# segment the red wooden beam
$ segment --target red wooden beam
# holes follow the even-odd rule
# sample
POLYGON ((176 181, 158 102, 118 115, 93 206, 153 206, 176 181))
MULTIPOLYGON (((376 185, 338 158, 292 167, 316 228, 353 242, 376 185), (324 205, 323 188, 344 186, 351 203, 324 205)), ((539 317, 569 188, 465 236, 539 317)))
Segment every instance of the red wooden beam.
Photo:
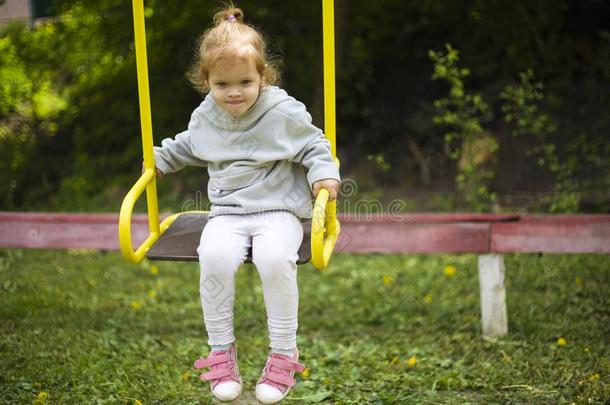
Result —
MULTIPOLYGON (((40 223, 66 223, 89 224, 118 224, 119 215, 112 213, 72 213, 34 212, 0 212, 0 223, 11 222, 40 223)), ((147 216, 144 214, 133 214, 132 223, 147 223, 147 216)))
MULTIPOLYGON (((5 213, 0 213, 0 246, 14 248, 91 248, 109 250, 119 250, 118 233, 118 214, 83 214, 61 213, 5 213)), ((148 223, 145 215, 135 215, 132 222, 132 235, 133 243, 136 247, 148 236, 148 223)))
MULTIPOLYGON (((342 232, 336 250, 340 252, 367 253, 441 253, 535 252, 566 253, 585 252, 610 253, 610 215, 522 215, 516 214, 414 213, 397 215, 375 215, 345 214, 339 216, 342 226, 342 232)), ((31 213, 21 212, 0 212, 0 247, 20 248, 90 248, 112 250, 118 250, 118 214, 31 213)), ((133 245, 138 246, 149 233, 146 215, 138 214, 133 217, 132 225, 133 245)))
POLYGON ((486 222, 485 223, 495 222, 514 221, 519 220, 521 214, 503 214, 461 213, 434 213, 384 214, 380 214, 372 212, 367 212, 363 213, 337 214, 341 223, 379 223, 398 222, 406 224, 454 223, 486 222))
POLYGON ((610 253, 610 215, 533 215, 522 217, 518 222, 506 223, 491 223, 491 251, 499 253, 514 252, 578 253, 610 253))
POLYGON ((461 253, 472 252, 479 253, 488 252, 489 246, 489 224, 483 223, 425 223, 387 222, 365 222, 355 223, 347 221, 341 223, 341 233, 335 249, 338 252, 365 253, 461 253))

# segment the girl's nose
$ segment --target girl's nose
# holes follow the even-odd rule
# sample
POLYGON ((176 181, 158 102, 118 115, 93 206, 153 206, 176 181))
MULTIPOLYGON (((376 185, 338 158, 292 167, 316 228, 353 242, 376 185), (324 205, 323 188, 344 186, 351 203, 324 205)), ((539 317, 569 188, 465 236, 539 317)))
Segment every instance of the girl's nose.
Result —
POLYGON ((240 94, 239 89, 235 87, 231 87, 228 93, 229 97, 238 97, 240 94))

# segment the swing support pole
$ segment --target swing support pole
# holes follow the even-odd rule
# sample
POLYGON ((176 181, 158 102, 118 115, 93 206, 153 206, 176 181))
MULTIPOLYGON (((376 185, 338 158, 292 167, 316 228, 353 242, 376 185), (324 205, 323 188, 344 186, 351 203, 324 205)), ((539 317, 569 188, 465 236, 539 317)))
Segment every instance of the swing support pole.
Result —
POLYGON ((156 173, 153 150, 152 122, 151 114, 147 59, 144 11, 143 0, 132 0, 134 28, 138 87, 144 168, 142 175, 126 196, 122 204, 119 219, 119 237, 120 247, 124 257, 128 260, 135 263, 140 262, 150 248, 159 237, 161 233, 159 221, 159 215, 156 184, 156 173), (134 207, 137 200, 144 191, 146 191, 149 228, 149 236, 136 251, 133 250, 131 238, 131 220, 134 207))
MULTIPOLYGON (((339 162, 336 156, 336 148, 335 71, 334 16, 334 0, 322 0, 323 36, 324 110, 325 134, 331 146, 331 153, 338 166, 339 162)), ((311 240, 312 264, 321 270, 327 266, 340 233, 340 225, 336 215, 336 201, 329 201, 329 191, 321 189, 316 199, 313 210, 311 240)))

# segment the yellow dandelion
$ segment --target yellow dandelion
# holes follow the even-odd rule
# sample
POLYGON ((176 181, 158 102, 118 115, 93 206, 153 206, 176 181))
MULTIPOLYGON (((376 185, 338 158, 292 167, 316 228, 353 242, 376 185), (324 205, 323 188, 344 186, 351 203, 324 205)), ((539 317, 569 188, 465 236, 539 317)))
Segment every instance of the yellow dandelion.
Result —
POLYGON ((596 372, 592 374, 588 377, 589 381, 594 381, 599 380, 600 376, 600 374, 596 372))
POLYGON ((309 378, 310 374, 310 370, 309 368, 305 368, 301 374, 302 379, 306 379, 309 378))
POLYGON ((188 371, 186 371, 181 374, 181 375, 182 380, 187 382, 190 377, 190 372, 188 371))
POLYGON ((149 290, 148 293, 148 297, 152 299, 156 298, 157 294, 158 293, 154 290, 149 290))
POLYGON ((502 350, 501 353, 502 357, 502 361, 506 363, 511 363, 512 361, 510 357, 506 352, 502 350))
POLYGON ((565 338, 562 337, 558 338, 558 339, 556 343, 559 346, 565 346, 567 344, 567 340, 565 338))
POLYGON ((415 356, 410 357, 407 362, 408 367, 415 367, 416 363, 417 365, 417 360, 415 356))
POLYGON ((141 301, 135 300, 131 302, 131 305, 132 309, 137 310, 141 309, 142 305, 143 305, 141 301))
POLYGON ((455 266, 451 265, 446 265, 448 266, 445 266, 443 271, 444 271, 445 276, 450 277, 456 276, 455 275, 457 270, 455 266))
POLYGON ((394 279, 393 277, 388 275, 384 275, 383 278, 383 284, 386 285, 390 285, 394 283, 394 279))
POLYGON ((155 276, 159 274, 159 270, 157 266, 156 265, 152 265, 150 269, 150 273, 155 276))
POLYGON ((424 296, 423 299, 426 302, 431 302, 432 300, 432 294, 428 294, 424 296))
POLYGON ((45 391, 42 391, 37 394, 36 399, 33 400, 32 404, 35 405, 44 405, 48 403, 47 401, 49 398, 49 393, 45 391))
POLYGON ((45 391, 42 391, 37 394, 37 399, 43 401, 47 400, 49 397, 49 393, 45 391))
POLYGON ((575 284, 580 286, 581 285, 583 284, 583 281, 581 277, 576 277, 575 280, 575 284))
POLYGON ((134 405, 142 405, 142 401, 141 401, 137 399, 134 401, 134 405))

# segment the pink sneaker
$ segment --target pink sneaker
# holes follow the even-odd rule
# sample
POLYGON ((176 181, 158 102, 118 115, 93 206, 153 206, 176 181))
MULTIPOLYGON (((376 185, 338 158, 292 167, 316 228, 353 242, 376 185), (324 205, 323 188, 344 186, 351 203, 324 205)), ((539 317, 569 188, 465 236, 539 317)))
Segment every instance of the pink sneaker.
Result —
POLYGON ((296 383, 296 381, 293 377, 295 372, 302 372, 305 367, 297 362, 299 355, 298 351, 295 347, 293 357, 277 353, 271 352, 268 357, 266 364, 261 377, 257 383, 255 394, 256 399, 265 404, 273 404, 282 400, 296 383))
POLYGON ((194 366, 197 370, 208 366, 212 370, 201 375, 200 379, 204 381, 210 381, 211 390, 214 396, 222 401, 231 401, 235 399, 240 395, 242 388, 241 378, 237 364, 237 352, 235 343, 234 342, 228 350, 224 350, 211 352, 207 358, 199 358, 194 362, 194 366))

